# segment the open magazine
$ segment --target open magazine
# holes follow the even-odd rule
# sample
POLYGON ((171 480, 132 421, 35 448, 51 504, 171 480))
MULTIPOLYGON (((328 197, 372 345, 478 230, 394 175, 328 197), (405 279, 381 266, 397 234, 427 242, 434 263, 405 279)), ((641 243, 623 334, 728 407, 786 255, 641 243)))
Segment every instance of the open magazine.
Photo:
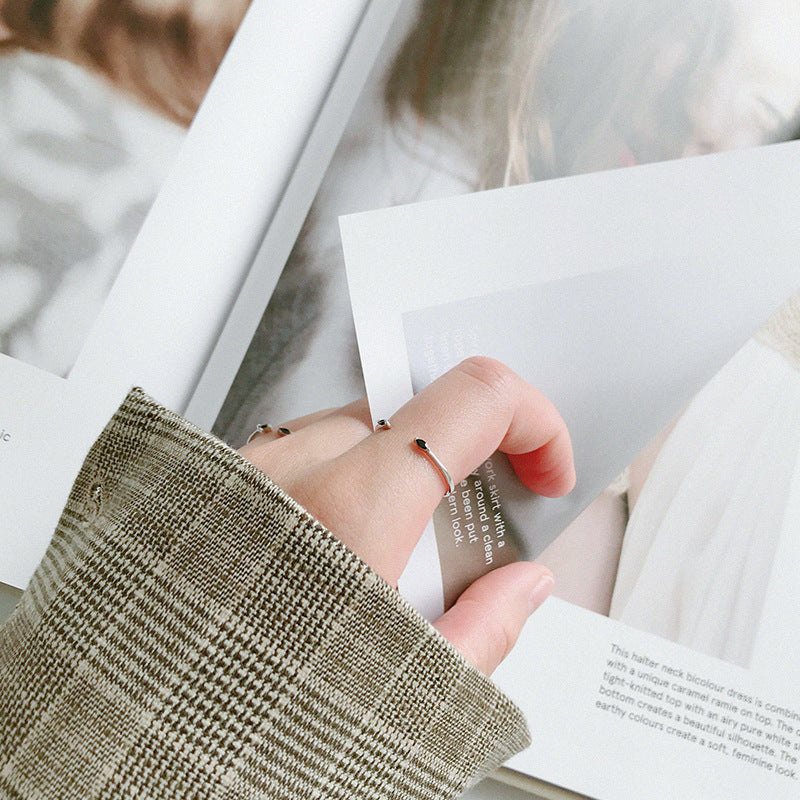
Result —
POLYGON ((795 796, 800 754, 796 608, 800 607, 800 586, 796 578, 800 487, 800 302, 794 294, 800 287, 797 183, 800 178, 800 143, 789 143, 546 182, 342 218, 341 227, 362 363, 373 415, 384 418, 418 390, 469 354, 496 356, 546 393, 560 410, 573 436, 578 483, 570 496, 556 500, 530 496, 498 453, 445 497, 401 581, 401 590, 433 619, 479 574, 516 558, 535 558, 553 568, 560 591, 531 620, 519 643, 497 674, 500 684, 520 703, 532 728, 534 746, 509 762, 512 769, 602 800, 647 796, 734 798, 795 796))
MULTIPOLYGON (((50 342, 78 345, 65 363, 37 363, 0 346, 0 534, 18 538, 18 520, 43 536, 21 547, 0 538, 2 580, 22 585, 44 548, 82 455, 128 385, 134 382, 232 444, 241 445, 259 422, 281 422, 364 394, 338 231, 337 215, 494 187, 793 138, 798 131, 797 7, 786 0, 622 0, 602 4, 560 0, 397 0, 292 3, 255 0, 192 128, 131 123, 132 135, 156 168, 144 187, 134 215, 120 215, 125 240, 103 235, 114 249, 90 310, 74 310, 86 327, 62 326, 50 342), (162 190, 126 262, 125 255, 162 181, 162 190), (353 99, 381 50, 351 117, 353 99), (333 149, 337 149, 310 208, 311 200, 333 149)), ((611 518, 620 521, 634 491, 628 485, 605 492, 611 518)), ((18 270, 0 272, 0 290, 26 295, 18 270)), ((105 189, 94 201, 100 221, 115 221, 105 189)), ((443 250, 435 241, 423 255, 430 270, 436 269, 443 250)), ((89 170, 108 163, 112 145, 89 157, 89 170)), ((422 295, 422 304, 457 300, 461 276, 442 300, 422 295)), ((46 146, 57 139, 26 130, 25 141, 46 146)), ((584 604, 594 602, 611 580, 603 577, 584 604)), ((12 215, 0 200, 0 237, 12 215)), ((608 572, 617 574, 614 553, 603 553, 608 572)), ((58 145, 55 164, 77 150, 58 145)), ((500 290, 490 283, 461 297, 500 290)), ((620 242, 635 241, 639 232, 625 230, 620 242)), ((83 99, 81 113, 99 117, 83 99)), ((574 252, 576 265, 587 264, 585 254, 574 252)), ((248 5, 236 0, 219 11, 248 5)), ((0 299, 0 323, 9 307, 0 299)), ((383 276, 391 267, 374 262, 383 276)), ((15 161, 23 174, 31 163, 15 161)), ((27 105, 37 109, 39 91, 27 105)), ((103 143, 93 127, 89 139, 103 143)), ((169 116, 187 122, 174 108, 169 116)))
MULTIPOLYGON (((31 51, 45 49, 33 23, 18 35, 20 47, 0 55, 3 114, 0 177, 0 293, 0 552, 0 582, 24 587, 44 552, 84 454, 131 385, 141 385, 162 402, 209 428, 228 388, 212 354, 223 342, 234 365, 241 359, 396 10, 397 2, 354 0, 297 4, 255 0, 240 23, 248 2, 231 3, 191 20, 171 20, 169 8, 152 7, 152 20, 104 35, 109 22, 75 9, 74 27, 85 24, 99 72, 31 51), (231 328, 245 341, 238 351, 229 344, 231 328), (197 113, 193 114, 224 52, 225 56, 197 113), (108 53, 94 51, 113 40, 108 53), (147 40, 134 39, 144 28, 147 40)), ((68 54, 74 28, 53 34, 53 51, 68 54)))

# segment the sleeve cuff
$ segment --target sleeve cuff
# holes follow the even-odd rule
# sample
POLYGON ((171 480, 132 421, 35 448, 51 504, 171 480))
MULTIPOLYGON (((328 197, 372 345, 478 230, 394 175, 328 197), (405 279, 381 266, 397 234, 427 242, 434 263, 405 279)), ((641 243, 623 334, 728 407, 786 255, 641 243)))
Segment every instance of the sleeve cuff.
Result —
POLYGON ((260 471, 225 445, 134 389, 88 454, 45 558, 0 638, 0 787, 12 796, 101 797, 134 795, 137 789, 174 798, 358 797, 451 798, 530 742, 521 712, 491 681, 476 670, 387 584, 260 471))

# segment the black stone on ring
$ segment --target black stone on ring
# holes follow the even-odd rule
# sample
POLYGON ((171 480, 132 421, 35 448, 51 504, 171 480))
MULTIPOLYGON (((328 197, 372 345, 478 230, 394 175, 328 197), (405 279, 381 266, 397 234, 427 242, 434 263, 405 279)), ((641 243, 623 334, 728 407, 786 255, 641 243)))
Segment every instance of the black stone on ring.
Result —
POLYGON ((414 443, 429 459, 440 472, 447 486, 448 490, 446 494, 451 494, 454 490, 454 482, 448 470, 440 460, 430 449, 426 441, 420 438, 415 438, 414 443))
POLYGON ((247 440, 248 444, 257 436, 263 433, 267 433, 272 432, 273 429, 271 425, 267 423, 262 423, 257 425, 255 430, 251 433, 247 440))

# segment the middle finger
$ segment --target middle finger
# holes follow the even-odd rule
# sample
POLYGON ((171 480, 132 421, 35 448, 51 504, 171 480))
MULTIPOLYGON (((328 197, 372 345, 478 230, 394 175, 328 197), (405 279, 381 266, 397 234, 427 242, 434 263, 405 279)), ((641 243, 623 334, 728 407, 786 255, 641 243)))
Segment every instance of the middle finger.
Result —
POLYGON ((332 461, 321 465, 288 491, 389 582, 395 583, 418 539, 445 491, 442 471, 413 443, 420 436, 448 469, 456 485, 498 449, 508 454, 518 475, 529 488, 547 496, 558 496, 573 488, 574 473, 570 440, 565 424, 549 400, 505 366, 489 359, 468 359, 420 392, 391 418, 392 429, 372 434, 332 461))

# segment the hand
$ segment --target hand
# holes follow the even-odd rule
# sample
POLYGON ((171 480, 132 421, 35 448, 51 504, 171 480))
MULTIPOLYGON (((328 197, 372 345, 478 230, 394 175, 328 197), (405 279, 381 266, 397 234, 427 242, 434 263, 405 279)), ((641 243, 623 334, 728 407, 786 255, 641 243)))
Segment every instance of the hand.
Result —
MULTIPOLYGON (((373 433, 366 400, 297 419, 285 424, 293 433, 282 437, 274 433, 257 436, 239 451, 303 506, 389 583, 395 587, 412 551, 445 491, 441 474, 413 444, 415 437, 425 438, 457 484, 497 450, 507 454, 519 478, 528 488, 545 496, 560 496, 571 490, 575 479, 570 439, 565 424, 551 402, 505 366, 488 358, 469 358, 424 389, 391 417, 391 429, 373 433)), ((489 675, 509 652, 527 618, 552 590, 553 578, 547 569, 535 563, 519 562, 496 569, 473 583, 434 625, 473 665, 489 675)))

